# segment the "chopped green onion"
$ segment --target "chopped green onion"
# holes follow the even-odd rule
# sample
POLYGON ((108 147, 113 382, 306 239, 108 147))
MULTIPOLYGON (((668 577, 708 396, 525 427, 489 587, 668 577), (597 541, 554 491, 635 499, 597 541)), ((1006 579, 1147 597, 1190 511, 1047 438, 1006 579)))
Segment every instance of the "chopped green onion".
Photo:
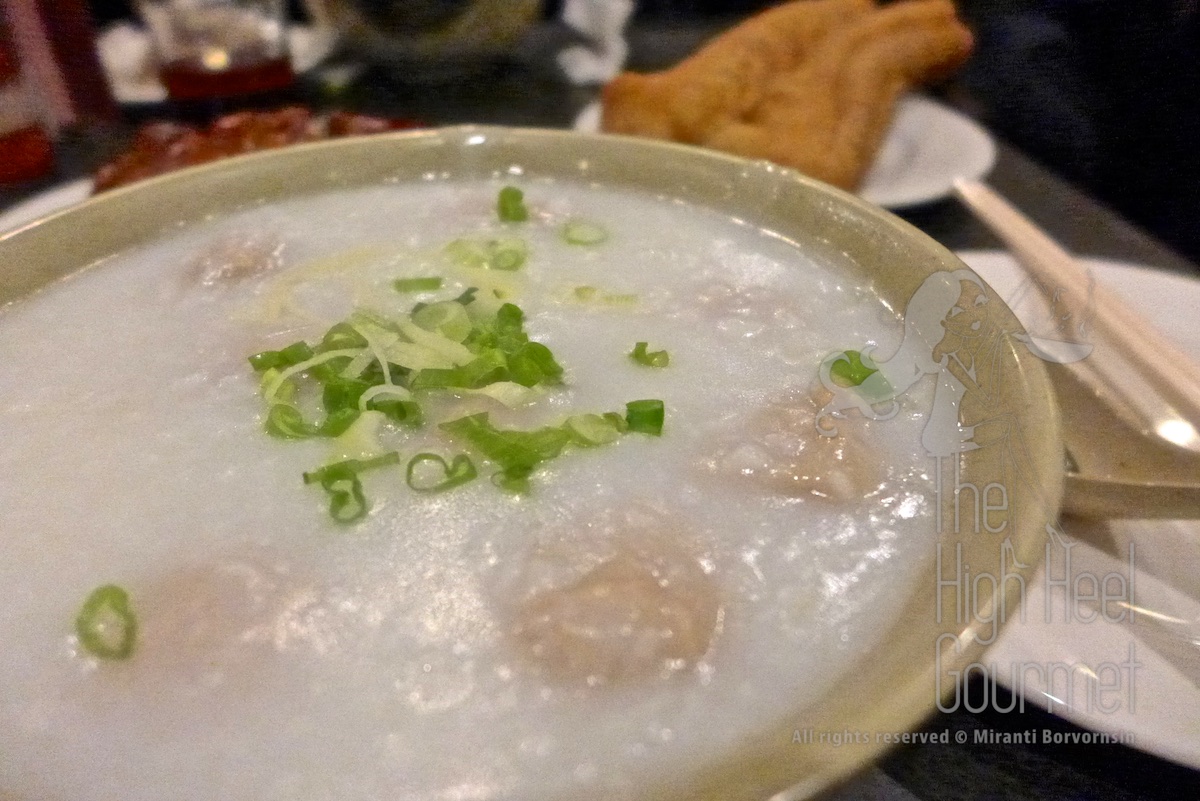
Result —
POLYGON ((836 385, 847 388, 862 385, 869 376, 879 371, 868 356, 866 363, 863 361, 861 352, 854 350, 846 350, 830 365, 830 375, 836 385))
POLYGON ((299 409, 292 405, 284 403, 276 403, 271 405, 265 423, 265 428, 268 434, 275 437, 285 439, 304 439, 319 435, 318 429, 305 421, 299 409))
POLYGON ((398 452, 391 451, 375 457, 364 459, 348 459, 321 467, 311 472, 304 472, 303 477, 305 484, 324 483, 331 480, 335 480, 349 474, 357 474, 366 471, 399 464, 400 460, 398 452))
POLYGON ((564 424, 572 435, 572 440, 575 444, 585 447, 592 447, 611 443, 618 439, 626 427, 624 419, 617 415, 610 415, 584 414, 569 417, 564 424))
POLYGON ((594 286, 585 285, 574 287, 573 291, 574 299, 581 303, 586 303, 617 306, 635 305, 639 300, 638 294, 630 294, 601 293, 600 289, 594 286))
POLYGON ((422 371, 425 375, 418 375, 413 384, 414 388, 455 387, 478 388, 488 383, 511 380, 524 386, 562 383, 563 370, 546 346, 530 340, 524 329, 524 312, 514 304, 506 303, 500 307, 492 321, 479 324, 464 343, 480 357, 459 371, 422 371), (465 376, 472 377, 472 382, 465 381, 465 376))
POLYGON ((582 220, 570 220, 561 227, 560 232, 561 236, 568 244, 586 246, 596 245, 608 239, 608 232, 598 224, 582 220))
POLYGON ((334 447, 339 459, 358 458, 368 458, 376 454, 382 453, 386 450, 379 441, 380 426, 386 418, 382 412, 372 410, 362 411, 350 427, 335 439, 334 447))
POLYGON ((457 239, 450 242, 444 249, 445 254, 461 266, 475 268, 483 268, 487 266, 489 254, 487 248, 481 243, 466 239, 457 239))
POLYGON ((352 359, 360 354, 360 350, 329 350, 318 354, 307 360, 281 370, 274 368, 264 373, 264 379, 262 383, 262 393, 268 404, 272 404, 285 401, 277 395, 281 388, 285 387, 293 376, 300 375, 311 371, 319 365, 348 357, 352 359), (266 376, 271 376, 269 381, 266 376))
POLYGON ((662 400, 649 399, 630 402, 626 404, 626 420, 629 431, 650 434, 656 436, 661 435, 665 417, 665 408, 662 400))
POLYGON ((607 294, 602 298, 602 302, 608 305, 634 305, 638 303, 639 299, 638 294, 607 294))
POLYGON ((328 330, 315 350, 318 354, 336 350, 345 350, 366 348, 368 344, 365 338, 354 329, 350 324, 343 322, 334 325, 328 330))
POLYGON ((543 394, 535 388, 527 387, 512 381, 496 381, 477 388, 462 387, 453 389, 454 394, 465 395, 482 395, 497 401, 510 409, 533 402, 543 394))
POLYGON ((482 353, 466 365, 445 369, 430 368, 419 371, 412 379, 411 386, 413 390, 461 388, 478 388, 504 379, 507 373, 507 364, 503 354, 495 349, 491 349, 482 353))
POLYGON ((377 343, 375 345, 365 348, 349 359, 339 357, 316 367, 318 380, 331 380, 340 378, 351 379, 362 379, 367 370, 373 366, 380 364, 377 343))
POLYGON ((329 514, 337 522, 345 524, 355 522, 366 516, 370 507, 365 497, 360 479, 355 474, 346 478, 332 480, 322 485, 330 497, 329 514))
POLYGON ((508 363, 509 371, 513 381, 524 386, 531 387, 541 384, 561 384, 563 369, 554 358, 552 352, 543 344, 530 341, 521 346, 509 356, 508 363))
POLYGON ((526 241, 518 237, 481 241, 462 239, 452 240, 443 251, 455 262, 463 267, 504 271, 516 271, 526 262, 529 251, 526 241))
MULTIPOLYGON (((343 380, 355 380, 362 377, 363 373, 371 366, 372 354, 364 348, 353 356, 345 355, 344 351, 339 355, 322 362, 310 365, 307 374, 322 384, 343 380)), ((276 392, 276 399, 283 401, 276 392)))
POLYGON ((656 368, 666 368, 669 364, 669 353, 665 350, 648 352, 648 342, 637 342, 634 349, 629 355, 633 361, 644 366, 656 368))
POLYGON ((405 426, 420 427, 424 421, 422 408, 416 401, 396 399, 373 399, 368 402, 368 409, 381 412, 388 418, 405 426))
MULTIPOLYGON (((426 330, 411 320, 402 320, 398 325, 403 335, 414 345, 425 349, 448 361, 448 365, 424 365, 427 366, 453 366, 468 363, 473 357, 473 352, 460 341, 444 335, 440 330, 426 330)), ((457 324, 451 323, 452 333, 460 336, 457 324)), ((465 340, 469 333, 468 329, 460 335, 465 340)))
POLYGON ((559 456, 564 448, 572 439, 572 434, 560 427, 546 427, 532 431, 504 430, 498 429, 491 424, 486 413, 480 413, 441 424, 441 428, 453 437, 464 440, 500 467, 500 479, 506 488, 522 491, 527 488, 527 479, 535 467, 542 462, 559 456))
POLYGON ((298 408, 288 403, 273 403, 270 408, 265 423, 265 430, 272 436, 283 439, 306 439, 314 437, 337 437, 346 431, 355 421, 361 412, 356 408, 340 408, 330 413, 320 425, 313 425, 305 421, 302 414, 298 408))
POLYGON ((441 288, 443 281, 442 277, 418 277, 414 278, 398 279, 393 282, 393 287, 397 292, 406 293, 433 291, 441 288))
POLYGON ((504 271, 514 271, 520 268, 526 261, 528 254, 528 247, 525 241, 519 238, 511 238, 499 240, 489 243, 489 255, 488 266, 492 269, 504 271))
MULTIPOLYGON (((531 340, 524 327, 525 314, 512 303, 472 305, 477 289, 472 286, 456 300, 416 304, 410 313, 392 319, 370 310, 358 310, 328 330, 316 348, 301 342, 279 351, 256 355, 250 361, 261 374, 259 385, 268 409, 264 426, 270 435, 283 439, 337 438, 341 456, 378 453, 377 428, 383 419, 402 425, 421 425, 424 413, 413 392, 483 393, 511 408, 531 401, 541 394, 540 386, 562 383, 564 370, 546 345, 531 340), (318 388, 325 416, 319 423, 307 420, 298 400, 301 389, 318 388)), ((536 466, 558 456, 566 445, 592 446, 611 442, 629 426, 618 414, 582 416, 570 423, 531 431, 502 431, 490 425, 486 414, 443 424, 446 431, 465 440, 500 468, 495 481, 509 490, 524 491, 536 466)), ((354 522, 370 511, 358 473, 375 463, 349 461, 333 464, 305 476, 306 483, 320 483, 330 497, 330 515, 340 522, 354 522)), ((434 460, 429 454, 413 461, 409 481, 431 491, 445 489, 474 477, 474 465, 466 455, 443 465, 445 480, 431 484, 415 471, 434 460)), ((523 240, 504 240, 497 252, 525 253, 523 240)), ((401 287, 428 286, 441 279, 429 279, 430 283, 402 283, 401 287)))
POLYGON ((407 401, 412 400, 413 394, 405 387, 393 384, 383 383, 374 385, 361 394, 358 403, 358 407, 363 410, 371 408, 371 402, 382 398, 388 398, 407 401))
POLYGON ((495 344, 506 353, 510 353, 529 341, 523 327, 524 321, 524 313, 516 304, 505 303, 497 311, 494 324, 495 344))
POLYGON ((352 523, 366 516, 370 507, 365 497, 359 476, 361 472, 386 466, 399 464, 399 454, 393 451, 374 458, 363 460, 351 459, 325 466, 314 471, 303 473, 304 484, 319 483, 330 497, 329 513, 334 520, 340 523, 352 523))
POLYGON ((471 459, 465 454, 456 455, 449 464, 439 455, 426 452, 415 455, 408 464, 406 474, 406 482, 413 491, 432 493, 441 492, 472 481, 477 477, 477 471, 471 459), (437 463, 441 469, 441 477, 436 481, 429 481, 417 474, 418 469, 425 463, 437 463))
POLYGON ((426 305, 412 312, 412 320, 418 326, 428 331, 434 331, 456 342, 462 343, 471 332, 473 324, 463 303, 459 301, 445 301, 426 305))
POLYGON ((531 488, 529 479, 533 471, 532 467, 514 467, 495 473, 491 478, 493 485, 503 490, 517 494, 523 494, 529 492, 531 488))
POLYGON ((85 601, 75 623, 76 631, 82 647, 97 658, 109 660, 124 660, 131 656, 135 646, 138 628, 136 618, 130 606, 126 591, 115 585, 105 585, 94 590, 85 601))
POLYGON ((373 385, 370 381, 354 378, 343 378, 336 375, 327 379, 324 383, 322 391, 322 402, 327 415, 346 409, 359 409, 361 396, 373 385))
POLYGON ((505 186, 499 192, 497 200, 497 210, 499 218, 502 222, 525 222, 528 218, 528 210, 524 203, 524 195, 520 189, 510 186, 505 186))
POLYGON ((288 346, 280 351, 280 355, 284 358, 285 362, 288 366, 298 364, 311 358, 315 355, 313 349, 306 343, 302 341, 298 341, 288 346))
POLYGON ((340 436, 355 423, 362 412, 356 408, 344 408, 328 415, 318 428, 319 436, 335 438, 340 436))
POLYGON ((296 387, 293 382, 284 378, 283 370, 271 366, 261 373, 259 384, 259 389, 264 397, 272 396, 273 402, 284 403, 292 403, 296 393, 296 387))
POLYGON ((313 357, 314 351, 303 341, 292 344, 282 350, 274 351, 266 351, 250 356, 249 360, 252 367, 257 373, 273 368, 279 369, 289 367, 305 361, 313 357))
POLYGON ((622 434, 628 432, 629 428, 625 416, 615 412, 606 412, 601 416, 606 420, 622 434))

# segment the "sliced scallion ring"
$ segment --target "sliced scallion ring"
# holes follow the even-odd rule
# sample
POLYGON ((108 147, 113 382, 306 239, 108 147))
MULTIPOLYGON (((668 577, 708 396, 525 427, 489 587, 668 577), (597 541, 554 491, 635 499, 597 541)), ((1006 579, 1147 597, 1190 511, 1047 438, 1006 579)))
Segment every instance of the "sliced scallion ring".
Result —
POLYGON ((576 219, 568 221, 561 226, 560 233, 562 239, 569 244, 583 246, 594 246, 607 240, 609 235, 605 228, 595 223, 583 220, 576 219))
POLYGON ((648 342, 637 342, 633 350, 629 355, 632 360, 637 363, 644 366, 656 368, 666 368, 669 364, 669 355, 667 351, 663 350, 648 352, 648 342))
POLYGON ((329 514, 337 522, 345 524, 353 523, 366 516, 370 509, 370 505, 365 497, 359 476, 361 472, 399 463, 399 454, 393 451, 374 458, 363 460, 351 459, 324 466, 312 472, 302 474, 305 484, 319 484, 330 497, 329 514))
POLYGON ((477 478, 477 471, 470 457, 465 454, 458 454, 448 463, 438 454, 424 452, 416 455, 409 461, 406 472, 406 482, 410 488, 417 492, 430 493, 442 492, 469 482, 477 478), (435 465, 439 468, 432 481, 426 470, 422 470, 423 465, 435 465))
POLYGON ((651 399, 633 401, 626 404, 626 420, 629 431, 649 434, 655 436, 661 435, 665 417, 665 408, 663 400, 651 399))
POLYGON ((93 591, 85 601, 76 621, 75 627, 81 646, 92 655, 104 660, 124 660, 132 655, 136 642, 138 625, 125 590, 115 585, 104 585, 93 591))
POLYGON ((499 191, 497 199, 497 211, 499 219, 503 222, 523 222, 528 219, 529 213, 524 201, 524 196, 521 190, 512 186, 505 186, 499 191))
POLYGON ((393 287, 397 292, 404 293, 408 293, 434 291, 441 288, 443 281, 442 277, 415 277, 413 278, 398 279, 393 282, 393 287))

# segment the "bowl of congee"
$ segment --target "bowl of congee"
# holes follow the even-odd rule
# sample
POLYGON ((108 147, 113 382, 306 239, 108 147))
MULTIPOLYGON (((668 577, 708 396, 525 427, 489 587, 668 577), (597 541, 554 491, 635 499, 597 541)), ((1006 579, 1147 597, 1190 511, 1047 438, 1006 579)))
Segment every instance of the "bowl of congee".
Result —
POLYGON ((849 776, 934 712, 962 702, 963 684, 1017 601, 1061 497, 1059 418, 1042 365, 1015 339, 1019 324, 991 289, 938 244, 891 215, 792 171, 676 144, 552 131, 463 127, 316 143, 236 158, 117 189, 0 238, 0 396, 4 692, 0 697, 0 798, 30 800, 583 799, 757 799, 808 796, 849 776))

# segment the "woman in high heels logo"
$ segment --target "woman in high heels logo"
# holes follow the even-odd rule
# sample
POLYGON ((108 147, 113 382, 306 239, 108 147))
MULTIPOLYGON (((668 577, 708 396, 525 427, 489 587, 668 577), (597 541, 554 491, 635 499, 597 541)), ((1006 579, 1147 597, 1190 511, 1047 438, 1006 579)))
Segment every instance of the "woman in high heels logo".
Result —
MULTIPOLYGON (((1062 292, 1050 296, 1053 329, 1047 337, 1030 334, 1009 314, 1000 315, 983 281, 970 269, 931 273, 911 296, 905 310, 903 339, 894 354, 877 360, 873 347, 835 352, 824 359, 819 370, 820 383, 832 396, 816 417, 816 428, 824 436, 838 436, 837 422, 855 410, 873 421, 894 418, 904 397, 928 376, 934 381, 933 398, 921 436, 922 447, 934 460, 934 478, 940 496, 944 478, 953 477, 955 532, 963 528, 958 500, 962 488, 960 455, 983 448, 1003 449, 1005 471, 1014 470, 1018 476, 1033 475, 1027 446, 1018 427, 1022 403, 1019 384, 1005 378, 1005 350, 1023 346, 1040 359, 1061 363, 1076 361, 1089 355, 1092 346, 1085 341, 1090 298, 1071 311, 1062 292)), ((988 520, 987 508, 1007 507, 1007 481, 994 480, 974 491, 975 529, 999 532, 1005 526, 988 520)), ((939 502, 938 523, 941 531, 943 511, 939 502)))

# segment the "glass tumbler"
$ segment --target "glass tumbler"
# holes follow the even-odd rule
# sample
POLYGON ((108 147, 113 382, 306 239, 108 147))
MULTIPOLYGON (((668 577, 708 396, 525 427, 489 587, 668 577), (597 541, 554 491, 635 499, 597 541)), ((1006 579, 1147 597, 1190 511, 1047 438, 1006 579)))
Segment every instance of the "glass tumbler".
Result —
POLYGON ((262 93, 287 88, 294 80, 287 45, 286 0, 138 0, 138 10, 150 31, 160 62, 160 75, 172 100, 202 100, 262 93))

